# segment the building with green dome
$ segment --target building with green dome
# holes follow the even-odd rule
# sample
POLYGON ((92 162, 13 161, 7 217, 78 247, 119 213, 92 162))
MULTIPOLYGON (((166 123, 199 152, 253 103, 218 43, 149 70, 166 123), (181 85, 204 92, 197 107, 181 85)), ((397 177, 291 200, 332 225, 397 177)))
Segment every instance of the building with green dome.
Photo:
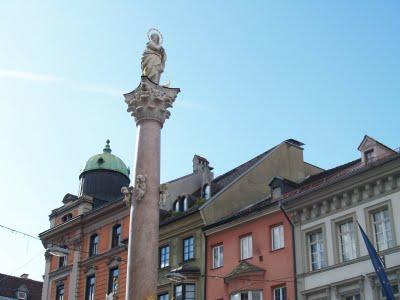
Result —
POLYGON ((130 179, 129 178, 130 170, 120 158, 111 153, 110 142, 108 139, 102 153, 90 157, 87 161, 83 170, 79 177, 80 179, 80 195, 87 195, 99 200, 110 201, 118 199, 122 197, 121 190, 122 186, 129 186, 130 179))

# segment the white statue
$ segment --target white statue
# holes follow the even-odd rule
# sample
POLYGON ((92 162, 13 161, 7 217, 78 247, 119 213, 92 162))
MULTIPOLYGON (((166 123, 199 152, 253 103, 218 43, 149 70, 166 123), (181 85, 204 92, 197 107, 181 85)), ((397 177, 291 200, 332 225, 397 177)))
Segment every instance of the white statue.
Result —
POLYGON ((142 56, 141 63, 142 75, 146 76, 155 83, 159 84, 161 75, 164 71, 166 59, 166 54, 164 49, 162 46, 163 38, 161 32, 153 28, 148 31, 148 38, 149 40, 146 45, 146 49, 144 51, 142 56))

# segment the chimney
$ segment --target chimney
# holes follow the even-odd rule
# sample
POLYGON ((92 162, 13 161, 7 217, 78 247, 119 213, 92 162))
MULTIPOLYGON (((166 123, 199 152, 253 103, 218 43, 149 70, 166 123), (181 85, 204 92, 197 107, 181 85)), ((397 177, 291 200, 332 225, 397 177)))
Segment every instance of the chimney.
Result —
POLYGON ((27 279, 29 278, 29 274, 23 273, 24 274, 20 275, 20 278, 27 279))
POLYGON ((198 155, 194 155, 193 160, 193 172, 196 172, 203 171, 205 168, 210 169, 208 168, 213 169, 209 167, 209 163, 207 159, 198 155))

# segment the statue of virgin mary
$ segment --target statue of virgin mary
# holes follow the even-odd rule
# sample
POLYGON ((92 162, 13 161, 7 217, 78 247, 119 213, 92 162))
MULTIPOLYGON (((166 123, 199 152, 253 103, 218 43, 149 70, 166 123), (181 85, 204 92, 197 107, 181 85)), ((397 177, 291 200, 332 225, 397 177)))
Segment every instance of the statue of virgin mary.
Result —
POLYGON ((142 75, 147 77, 155 83, 159 84, 161 75, 164 71, 166 59, 166 54, 164 49, 162 46, 163 39, 161 33, 156 29, 151 28, 148 33, 148 38, 149 40, 146 45, 146 49, 144 51, 142 56, 141 63, 142 75))

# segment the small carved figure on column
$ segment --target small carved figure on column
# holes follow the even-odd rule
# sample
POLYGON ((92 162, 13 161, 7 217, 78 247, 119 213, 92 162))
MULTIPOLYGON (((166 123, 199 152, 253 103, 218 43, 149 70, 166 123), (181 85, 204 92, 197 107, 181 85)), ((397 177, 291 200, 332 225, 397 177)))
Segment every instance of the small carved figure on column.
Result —
POLYGON ((133 187, 123 187, 122 186, 121 191, 124 196, 123 202, 127 205, 126 206, 130 207, 132 203, 133 196, 135 200, 140 201, 142 200, 146 192, 146 178, 144 175, 140 175, 140 174, 136 176, 135 182, 135 186, 133 187))
POLYGON ((136 176, 135 185, 135 189, 134 187, 135 193, 135 198, 137 201, 141 201, 143 198, 146 192, 146 177, 143 175, 140 174, 136 176))
POLYGON ((166 59, 166 52, 162 46, 163 38, 161 33, 157 29, 151 28, 148 32, 148 38, 149 40, 146 45, 146 49, 144 51, 142 56, 141 63, 142 75, 147 77, 155 83, 159 84, 161 75, 164 71, 166 59))
POLYGON ((160 187, 160 198, 159 205, 162 209, 166 203, 166 202, 168 195, 168 189, 166 184, 161 184, 160 187))
POLYGON ((123 201, 127 207, 130 207, 132 202, 132 196, 134 188, 135 187, 129 186, 131 187, 125 187, 125 186, 121 188, 121 191, 124 196, 123 201))

